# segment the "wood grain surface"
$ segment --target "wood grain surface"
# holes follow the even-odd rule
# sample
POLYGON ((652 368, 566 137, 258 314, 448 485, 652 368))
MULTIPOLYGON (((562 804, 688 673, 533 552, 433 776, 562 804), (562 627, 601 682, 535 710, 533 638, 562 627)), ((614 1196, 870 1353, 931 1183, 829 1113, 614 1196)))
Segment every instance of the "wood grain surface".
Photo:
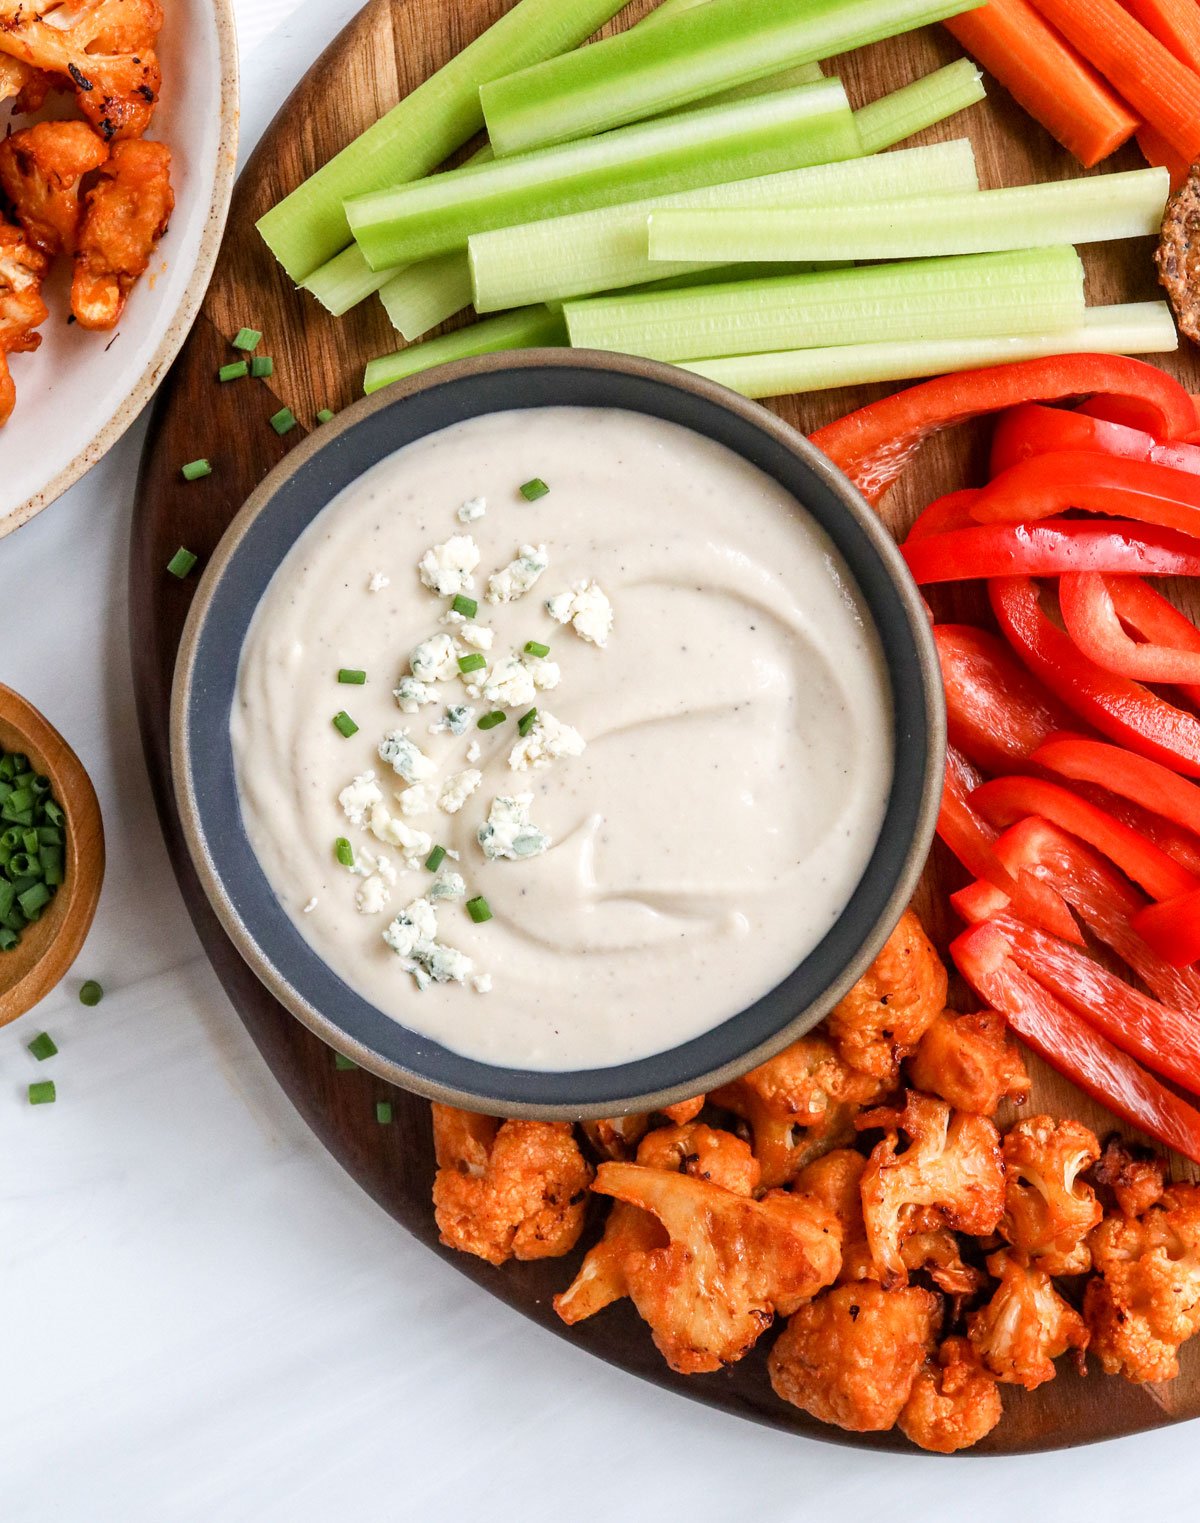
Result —
MULTIPOLYGON (((438 1246, 429 1197, 433 1167, 428 1105, 361 1071, 337 1072, 328 1049, 267 995, 220 930, 190 868, 173 805, 169 775, 168 708, 175 653, 196 580, 177 581, 163 570, 181 543, 206 558, 249 492, 301 435, 277 438, 267 419, 285 403, 308 428, 320 407, 342 408, 360 396, 364 361, 398 347, 398 339, 375 299, 337 321, 289 284, 254 231, 255 218, 502 13, 504 0, 370 0, 286 102, 240 179, 218 268, 195 329, 158 397, 142 464, 131 546, 130 591, 132 655, 143 740, 168 847, 195 925, 231 1000, 288 1096, 333 1155, 386 1210, 456 1269, 576 1345, 675 1392, 777 1427, 836 1442, 913 1452, 900 1434, 850 1435, 822 1425, 774 1397, 764 1369, 767 1339, 743 1361, 718 1374, 688 1379, 668 1371, 627 1300, 568 1332, 550 1309, 551 1296, 570 1281, 576 1258, 496 1269, 438 1246), (217 386, 214 371, 229 357, 228 340, 244 323, 262 329, 276 368, 270 381, 217 386), (202 454, 212 460, 214 475, 196 484, 181 482, 179 465, 202 454), (373 1104, 390 1097, 396 1122, 377 1126, 373 1104)), ((1137 1386, 1093 1372, 1081 1379, 1061 1360, 1059 1378, 1032 1394, 1004 1386, 1005 1420, 972 1454, 1038 1451, 1121 1435, 1200 1415, 1200 1349, 1184 1349, 1184 1375, 1166 1387, 1137 1386)), ((985 188, 1077 175, 1075 163, 990 80, 988 101, 914 141, 971 135, 985 188)), ((873 46, 826 69, 842 76, 856 106, 959 56, 957 46, 939 28, 873 46)), ((965 428, 930 445, 881 510, 898 534, 937 493, 981 475, 985 435, 965 428)), ((1090 302, 1147 299, 1157 294, 1148 241, 1084 250, 1090 302)), ((942 948, 954 932, 945 893, 964 881, 958 868, 938 845, 915 904, 942 948)), ((1029 1111, 1078 1116, 1104 1136, 1112 1118, 1033 1059, 1035 1089, 1029 1111)), ((889 389, 880 386, 783 400, 774 409, 806 432, 889 389)), ((985 602, 974 588, 951 588, 936 593, 938 618, 988 620, 985 602)), ((1195 391, 1200 390, 1196 355, 1191 349, 1166 363, 1195 391)), ((1142 160, 1131 147, 1105 165, 1108 170, 1138 167, 1142 160)), ((631 19, 648 7, 636 3, 621 19, 631 19)), ((598 1211, 584 1247, 600 1229, 598 1211)))

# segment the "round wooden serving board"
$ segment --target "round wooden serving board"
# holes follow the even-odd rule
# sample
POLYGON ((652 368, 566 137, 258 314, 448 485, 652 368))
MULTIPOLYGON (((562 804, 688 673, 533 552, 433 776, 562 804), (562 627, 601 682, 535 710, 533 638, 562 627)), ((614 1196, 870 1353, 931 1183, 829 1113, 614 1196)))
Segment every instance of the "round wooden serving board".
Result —
MULTIPOLYGON (((430 1201, 433 1164, 428 1104, 361 1071, 337 1072, 330 1051, 267 994, 220 930, 189 865, 174 807, 169 774, 168 705, 176 649, 197 579, 177 581, 164 568, 180 544, 207 558, 245 498, 302 433, 277 438, 267 419, 285 403, 308 428, 320 407, 344 408, 360 395, 364 361, 399 345, 377 300, 336 321, 288 283, 254 230, 255 219, 504 11, 504 0, 371 0, 315 65, 284 106, 241 176, 217 269, 194 331, 159 394, 142 466, 132 538, 130 588, 132 654, 142 732, 163 829, 194 923, 231 1000, 291 1100, 333 1155, 384 1208, 445 1260, 518 1310, 588 1351, 683 1395, 771 1425, 822 1439, 914 1452, 898 1433, 848 1436, 777 1400, 765 1373, 765 1345, 722 1373, 687 1379, 669 1372, 627 1300, 569 1331, 553 1315, 550 1297, 570 1281, 577 1258, 492 1267, 439 1247, 430 1201), (271 381, 217 385, 214 372, 230 357, 229 339, 244 324, 260 328, 276 366, 271 381), (179 465, 201 455, 212 460, 214 475, 193 485, 181 481, 179 465), (373 1106, 380 1097, 393 1100, 394 1125, 378 1126, 373 1106)), ((1184 1375, 1166 1387, 1141 1387, 1093 1373, 1080 1379, 1062 1359, 1058 1378, 1032 1394, 1005 1386, 1005 1419, 973 1453, 1029 1452, 1117 1436, 1200 1415, 1200 1348, 1184 1349, 1184 1375)), ((1079 173, 1073 161, 993 83, 989 101, 926 136, 972 136, 985 187, 1060 178, 1079 173)), ((874 46, 826 70, 841 73, 857 106, 956 57, 957 47, 939 28, 874 46)), ((900 533, 931 497, 978 474, 984 434, 961 431, 932 445, 883 507, 889 525, 900 533)), ((1157 294, 1147 242, 1085 250, 1092 303, 1149 298, 1157 294)), ((1071 1086, 1031 1059, 1036 1084, 1029 1111, 1079 1116, 1104 1136, 1112 1120, 1071 1086)), ((938 846, 916 905, 942 948, 953 931, 945 894, 963 880, 938 846)), ((880 387, 781 401, 776 411, 807 432, 882 392, 880 387)), ((939 618, 985 619, 986 605, 974 588, 954 588, 938 596, 939 618)), ((1200 390, 1200 369, 1191 350, 1168 363, 1194 391, 1200 390)), ((1106 168, 1136 168, 1141 161, 1132 148, 1106 168)))

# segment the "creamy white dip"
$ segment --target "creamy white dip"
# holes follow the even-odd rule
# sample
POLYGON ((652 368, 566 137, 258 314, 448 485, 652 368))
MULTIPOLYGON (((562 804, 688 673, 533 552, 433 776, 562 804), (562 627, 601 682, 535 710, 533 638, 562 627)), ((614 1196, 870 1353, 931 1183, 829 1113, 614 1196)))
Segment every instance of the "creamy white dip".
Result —
MULTIPOLYGON (((848 570, 826 535, 782 487, 724 447, 673 424, 617 410, 553 408, 505 412, 462 422, 394 453, 340 494, 299 539, 269 584, 244 645, 231 724, 243 820, 267 878, 303 937, 347 983, 391 1017, 457 1051, 498 1065, 560 1070, 608 1066, 662 1051, 718 1025, 773 988, 821 941, 851 897, 878 838, 892 779, 890 695, 878 636, 848 570), (479 716, 503 705, 467 695, 462 678, 430 683, 439 700, 406 715, 393 697, 414 648, 436 635, 451 635, 464 656, 486 643, 487 676, 532 641, 549 646, 562 680, 533 701, 554 720, 523 743, 517 720, 532 704, 519 700, 495 729, 430 733, 450 705, 469 703, 479 716), (391 815, 451 851, 437 876, 460 873, 466 895, 436 902, 437 942, 471 961, 450 960, 465 981, 419 984, 383 933, 436 879, 347 817, 338 794, 370 771, 391 815), (477 837, 498 799, 527 794, 527 819, 553 843, 538 856, 486 858, 477 837), (404 731, 426 759, 406 814, 396 796, 409 786, 377 752, 385 735, 404 731), (368 883, 335 860, 335 839, 348 839, 360 865, 383 853, 389 864, 368 883), (480 607, 470 626, 441 622, 464 574, 480 607), (510 596, 522 579, 521 546, 544 550, 548 565, 529 590, 510 596), (425 586, 418 563, 457 536, 471 536, 479 563, 468 573, 461 543, 425 562, 425 586), (464 902, 482 896, 493 918, 476 925, 464 902), (366 670, 365 686, 339 685, 339 668, 366 670), (518 487, 539 477, 549 494, 526 502, 518 487), (331 721, 343 709, 360 728, 345 739, 331 721), (595 592, 612 604, 611 634, 595 592)), ((404 922, 400 950, 418 934, 404 922)))

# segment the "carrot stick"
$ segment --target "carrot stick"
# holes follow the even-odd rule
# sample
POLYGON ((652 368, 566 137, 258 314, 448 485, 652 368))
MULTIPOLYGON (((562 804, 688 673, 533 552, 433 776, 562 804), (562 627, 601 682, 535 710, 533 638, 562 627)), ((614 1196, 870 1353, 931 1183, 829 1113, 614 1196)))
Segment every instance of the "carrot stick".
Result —
POLYGON ((1189 164, 1200 154, 1200 77, 1183 64, 1115 0, 1035 0, 1037 8, 1105 77, 1113 87, 1189 164))
POLYGON ((1132 136, 1139 121, 1091 65, 1084 60, 1026 0, 991 0, 985 5, 943 23, 964 48, 1008 90, 1014 99, 1085 166, 1089 168, 1112 153, 1132 136))
POLYGON ((1124 0, 1125 8, 1139 22, 1182 63, 1194 71, 1200 71, 1200 7, 1195 0, 1124 0))
MULTIPOLYGON (((1170 172, 1172 192, 1177 190, 1187 179, 1191 165, 1153 128, 1143 125, 1137 133, 1137 141, 1148 163, 1153 166, 1166 168, 1170 172)), ((1196 11, 1200 15, 1200 5, 1196 11)))

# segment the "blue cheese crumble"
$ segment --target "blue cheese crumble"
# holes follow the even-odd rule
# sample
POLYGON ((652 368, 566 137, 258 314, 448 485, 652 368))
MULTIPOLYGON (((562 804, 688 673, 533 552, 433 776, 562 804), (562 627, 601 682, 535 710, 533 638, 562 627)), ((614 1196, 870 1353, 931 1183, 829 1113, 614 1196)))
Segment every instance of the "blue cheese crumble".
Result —
POLYGON ((419 783, 433 776, 436 771, 436 764, 424 754, 410 737, 407 730, 387 732, 378 747, 378 754, 381 760, 392 767, 397 774, 410 784, 419 783))
POLYGON ((514 601, 529 592, 549 566, 549 559, 545 545, 534 546, 526 544, 520 546, 517 557, 501 570, 489 576, 486 594, 487 601, 496 604, 514 601))
POLYGON ((479 827, 477 838, 485 857, 490 860, 503 859, 516 860, 528 858, 544 853, 552 843, 550 837, 536 828, 530 821, 529 814, 534 794, 526 792, 512 796, 497 796, 493 801, 487 821, 479 827))
POLYGON ((465 954, 438 941, 438 921, 436 907, 427 899, 421 898, 414 901, 398 914, 383 932, 383 940, 399 956, 403 969, 412 974, 419 989, 423 990, 433 983, 462 983, 473 970, 473 962, 465 954))
POLYGON ((551 618, 562 625, 570 625, 581 638, 602 648, 606 645, 613 626, 613 610, 610 600, 594 581, 584 580, 574 584, 570 590, 548 599, 545 606, 551 618))
POLYGON ((582 755, 586 743, 578 730, 559 721, 550 713, 539 710, 532 727, 526 735, 518 740, 510 752, 508 762, 510 768, 517 771, 548 767, 557 760, 582 755))
POLYGON ((471 535, 455 535, 442 544, 436 545, 426 552, 417 564, 421 583, 440 597, 452 597, 470 590, 474 585, 473 573, 480 560, 480 552, 471 535))

